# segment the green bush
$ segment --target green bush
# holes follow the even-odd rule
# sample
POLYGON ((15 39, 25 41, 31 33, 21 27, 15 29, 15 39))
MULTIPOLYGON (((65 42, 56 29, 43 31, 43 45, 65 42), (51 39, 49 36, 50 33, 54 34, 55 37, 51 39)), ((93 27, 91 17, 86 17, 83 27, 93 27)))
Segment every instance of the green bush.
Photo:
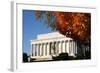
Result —
POLYGON ((23 53, 23 62, 28 62, 28 58, 27 53, 23 53))

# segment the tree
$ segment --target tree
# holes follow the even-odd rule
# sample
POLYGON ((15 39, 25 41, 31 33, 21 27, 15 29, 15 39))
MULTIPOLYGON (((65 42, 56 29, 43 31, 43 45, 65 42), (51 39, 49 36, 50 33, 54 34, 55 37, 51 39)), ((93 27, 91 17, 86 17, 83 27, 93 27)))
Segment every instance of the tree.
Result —
POLYGON ((28 62, 28 57, 27 53, 23 53, 23 62, 28 62))
POLYGON ((91 14, 90 13, 86 13, 72 12, 60 12, 46 11, 37 11, 35 12, 36 16, 37 19, 44 18, 47 25, 48 26, 52 28, 54 30, 58 30, 59 32, 67 37, 70 37, 74 39, 74 40, 78 40, 83 43, 85 43, 89 41, 90 40, 91 30, 90 32, 91 28, 91 24, 90 26, 91 22, 91 14))
POLYGON ((45 26, 50 27, 51 27, 52 30, 56 30, 56 18, 53 13, 52 11, 35 11, 35 15, 37 20, 39 20, 44 19, 46 24, 48 24, 45 26))
POLYGON ((90 38, 90 31, 91 27, 90 29, 91 25, 90 27, 91 22, 90 19, 91 21, 90 17, 91 17, 90 13, 83 13, 69 12, 65 13, 67 12, 54 12, 54 13, 56 17, 57 25, 56 23, 57 27, 57 31, 58 29, 60 33, 64 35, 72 38, 76 40, 78 40, 83 43, 87 42, 90 38))

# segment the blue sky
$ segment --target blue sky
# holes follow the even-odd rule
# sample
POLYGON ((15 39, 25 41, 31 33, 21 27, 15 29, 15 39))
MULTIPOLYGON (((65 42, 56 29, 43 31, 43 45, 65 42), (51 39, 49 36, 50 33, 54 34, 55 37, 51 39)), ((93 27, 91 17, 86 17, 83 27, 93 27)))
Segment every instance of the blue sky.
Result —
POLYGON ((30 40, 36 39, 38 34, 40 34, 47 33, 52 31, 49 27, 48 29, 45 23, 43 18, 43 20, 41 20, 41 21, 36 19, 35 17, 34 10, 23 10, 23 52, 28 53, 29 55, 30 45, 30 40))

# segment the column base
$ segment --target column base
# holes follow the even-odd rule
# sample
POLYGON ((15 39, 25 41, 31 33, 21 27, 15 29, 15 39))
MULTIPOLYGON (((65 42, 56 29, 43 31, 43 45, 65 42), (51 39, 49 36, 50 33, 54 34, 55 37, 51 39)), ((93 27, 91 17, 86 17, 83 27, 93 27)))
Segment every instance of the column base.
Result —
POLYGON ((69 56, 77 57, 75 55, 75 54, 69 54, 69 56))

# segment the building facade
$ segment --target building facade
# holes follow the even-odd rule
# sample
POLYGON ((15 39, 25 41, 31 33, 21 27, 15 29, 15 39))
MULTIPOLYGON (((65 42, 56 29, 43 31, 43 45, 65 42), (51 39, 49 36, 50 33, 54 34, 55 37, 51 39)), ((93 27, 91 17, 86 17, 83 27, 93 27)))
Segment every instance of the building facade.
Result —
POLYGON ((38 38, 34 40, 31 40, 31 44, 30 47, 31 45, 30 56, 31 59, 42 60, 52 60, 52 56, 56 57, 57 56, 61 53, 68 53, 69 56, 77 57, 76 56, 78 53, 78 49, 77 42, 75 41, 71 38, 69 38, 63 35, 58 32, 54 32, 45 34, 40 34, 36 37, 38 38))

